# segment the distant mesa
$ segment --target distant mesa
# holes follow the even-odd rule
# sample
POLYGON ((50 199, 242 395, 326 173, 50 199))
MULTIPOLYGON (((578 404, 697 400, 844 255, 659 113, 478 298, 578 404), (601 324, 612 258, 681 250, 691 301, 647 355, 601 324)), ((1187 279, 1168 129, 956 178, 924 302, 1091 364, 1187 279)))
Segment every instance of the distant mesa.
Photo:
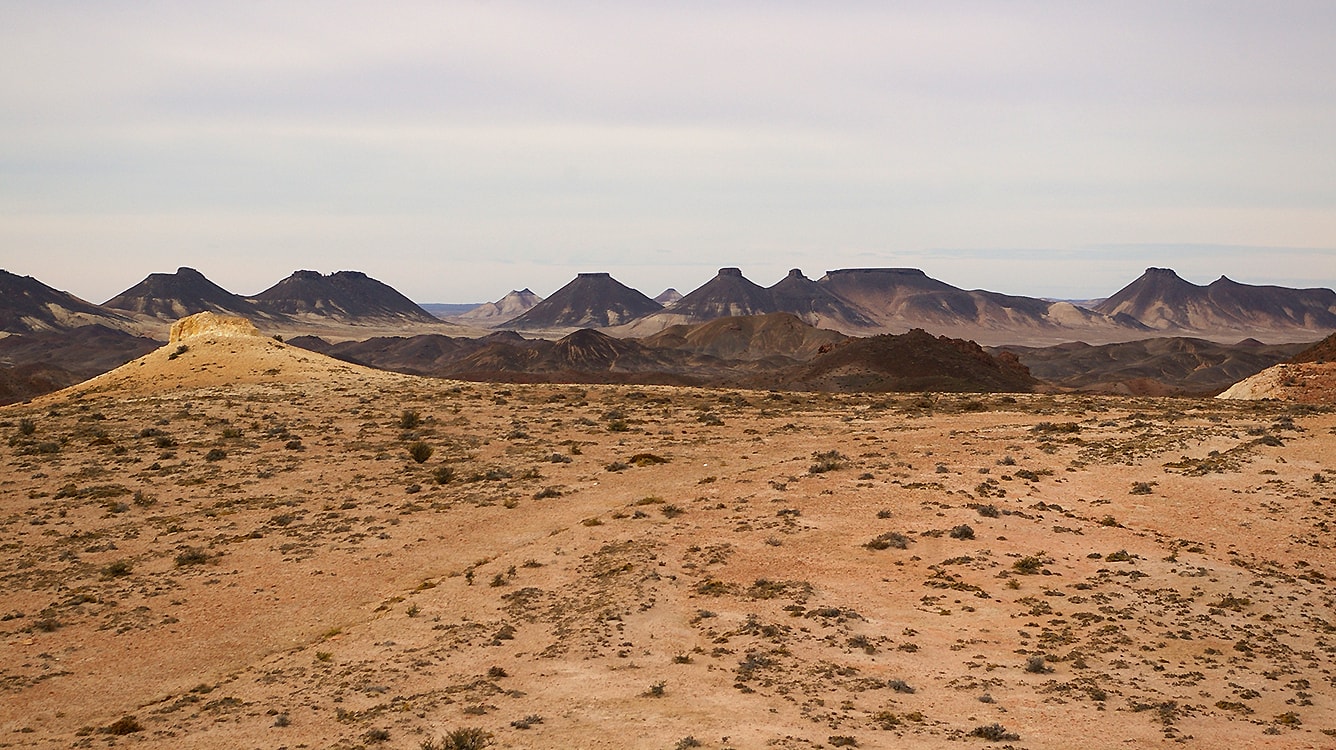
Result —
POLYGON ((260 308, 271 313, 292 316, 324 318, 355 325, 374 323, 424 323, 446 325, 393 288, 358 271, 340 271, 327 275, 308 270, 301 270, 251 298, 260 308))
POLYGON ((683 295, 674 288, 669 287, 654 298, 654 301, 666 308, 668 308, 674 305, 683 298, 683 295))
POLYGON ((153 273, 137 284, 104 303, 104 307, 135 313, 166 321, 174 321, 191 314, 205 311, 246 317, 269 318, 274 317, 257 306, 251 300, 223 289, 193 268, 181 267, 174 273, 153 273))
POLYGON ((715 277, 662 311, 642 318, 623 329, 627 335, 646 336, 673 326, 698 324, 722 318, 790 313, 810 325, 831 327, 850 332, 865 331, 876 327, 877 323, 856 305, 838 297, 804 276, 799 269, 791 270, 786 278, 767 289, 747 279, 737 267, 720 268, 715 277))
POLYGON ((839 330, 875 329, 878 324, 869 311, 863 309, 855 302, 842 298, 823 285, 806 277, 800 269, 791 269, 786 277, 768 289, 776 311, 790 313, 811 325, 835 328, 839 330))
POLYGON ((66 292, 56 290, 31 277, 21 276, 0 269, 0 331, 13 334, 23 334, 47 331, 66 331, 89 325, 100 325, 127 332, 133 328, 132 321, 116 311, 92 304, 66 292))
POLYGON ((521 330, 540 330, 574 328, 598 328, 618 325, 662 309, 661 305, 635 289, 623 285, 606 272, 579 273, 576 278, 519 316, 507 323, 506 327, 521 330))
POLYGON ((1066 303, 981 290, 964 290, 930 277, 918 268, 859 268, 828 271, 818 283, 838 297, 853 303, 869 313, 882 329, 925 328, 1002 344, 1006 338, 1055 339, 1086 337, 1124 339, 1148 330, 1131 318, 1116 318, 1066 303))
POLYGON ((456 316, 454 320, 488 326, 503 324, 523 314, 541 302, 542 298, 526 288, 521 290, 513 290, 497 301, 482 304, 463 314, 456 316))
POLYGON ((766 289, 745 278, 738 267, 719 268, 715 277, 686 295, 673 306, 672 315, 681 317, 690 322, 703 322, 717 318, 766 314, 778 311, 771 296, 766 289))
POLYGON ((1129 316, 1156 330, 1212 333, 1217 331, 1282 330, 1319 332, 1336 329, 1336 292, 1329 289, 1296 289, 1274 286, 1255 286, 1238 283, 1223 276, 1205 287, 1181 279, 1172 269, 1148 268, 1143 275, 1096 307, 1096 311, 1104 314, 1129 316))

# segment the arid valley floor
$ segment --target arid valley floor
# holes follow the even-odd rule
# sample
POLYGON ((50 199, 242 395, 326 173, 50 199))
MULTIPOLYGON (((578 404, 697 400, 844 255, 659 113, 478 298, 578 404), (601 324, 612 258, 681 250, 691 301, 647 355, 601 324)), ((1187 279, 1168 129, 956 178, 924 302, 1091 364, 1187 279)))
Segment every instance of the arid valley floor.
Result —
POLYGON ((258 337, 205 336, 167 347, 77 388, 0 410, 0 747, 438 748, 449 731, 478 727, 504 748, 1129 747, 1330 747, 1336 744, 1336 553, 1336 410, 1268 402, 1039 395, 830 395, 639 386, 494 385, 419 378, 369 370, 258 337))

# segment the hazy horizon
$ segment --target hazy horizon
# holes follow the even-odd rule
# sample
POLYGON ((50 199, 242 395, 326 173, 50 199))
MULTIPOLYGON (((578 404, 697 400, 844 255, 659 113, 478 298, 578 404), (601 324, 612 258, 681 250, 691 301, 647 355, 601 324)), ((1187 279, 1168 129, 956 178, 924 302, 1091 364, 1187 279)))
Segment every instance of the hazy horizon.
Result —
MULTIPOLYGON (((533 284, 516 284, 489 298, 469 299, 419 299, 384 279, 367 274, 378 281, 387 283, 419 305, 444 304, 448 305, 481 304, 497 301, 508 293, 527 288, 544 299, 574 279, 575 274, 549 288, 535 289, 533 284)), ((962 289, 977 290, 1048 299, 1081 301, 1107 298, 1140 277, 1145 269, 1113 288, 1092 295, 1056 294, 1041 294, 979 286, 964 286, 921 269, 929 276, 962 289)), ((614 279, 652 298, 671 287, 685 295, 713 279, 720 268, 729 266, 718 266, 689 286, 679 286, 671 284, 656 286, 640 286, 620 277, 614 272, 609 272, 614 279)), ((70 293, 86 301, 101 304, 126 291, 152 273, 175 273, 178 269, 149 272, 112 294, 97 298, 87 297, 53 280, 43 278, 11 268, 0 269, 22 276, 32 276, 40 282, 58 290, 70 293)), ((281 278, 271 280, 253 291, 243 291, 232 288, 211 276, 207 271, 188 264, 184 267, 192 268, 228 291, 246 297, 253 297, 288 277, 290 273, 281 278)), ((1204 286, 1224 275, 1242 284, 1263 285, 1228 274, 1216 274, 1210 278, 1192 278, 1172 268, 1185 281, 1204 286)), ((772 278, 752 276, 746 268, 741 268, 743 276, 763 287, 770 287, 785 277, 790 269, 786 269, 772 278)), ((358 268, 316 269, 306 268, 292 270, 316 270, 327 275, 339 271, 363 271, 358 268)), ((818 273, 803 272, 810 278, 816 280, 835 267, 818 273)), ((598 272, 602 269, 586 269, 576 273, 598 272)), ((845 268, 857 268, 869 266, 851 266, 845 268)))
POLYGON ((1196 284, 1225 275, 1244 283, 1329 288, 1336 284, 1336 36, 1336 3, 1037 2, 774 3, 408 2, 385 6, 354 2, 108 2, 7 3, 0 35, 0 266, 100 303, 153 273, 190 265, 237 294, 254 294, 296 270, 360 270, 423 302, 490 301, 524 285, 545 296, 582 271, 605 271, 652 296, 670 285, 685 293, 730 265, 766 286, 797 266, 814 279, 833 267, 912 266, 958 287, 1044 297, 1087 298, 1109 295, 1151 266, 1171 267, 1196 284))

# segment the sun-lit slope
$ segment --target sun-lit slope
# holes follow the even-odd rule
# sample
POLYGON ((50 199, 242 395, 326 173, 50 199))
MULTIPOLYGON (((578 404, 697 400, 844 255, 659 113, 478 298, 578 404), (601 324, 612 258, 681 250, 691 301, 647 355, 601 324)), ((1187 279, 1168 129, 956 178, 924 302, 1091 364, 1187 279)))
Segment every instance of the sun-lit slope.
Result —
MULTIPOLYGON (((1327 673, 1335 554, 1325 540, 1336 518, 1335 413, 1283 404, 1016 394, 840 395, 665 387, 470 383, 376 373, 275 346, 240 325, 203 327, 166 348, 155 391, 143 378, 0 409, 0 645, 0 735, 16 747, 316 747, 417 748, 455 728, 477 727, 510 748, 984 747, 990 733, 1017 748, 1322 746, 1336 726, 1336 696, 1327 673), (270 379, 215 384, 212 375, 256 355, 280 368, 270 379), (173 380, 172 370, 207 366, 193 381, 173 380)), ((574 338, 571 356, 599 355, 598 339, 574 338)))
MULTIPOLYGON (((169 344, 102 375, 74 386, 71 390, 82 394, 112 392, 128 395, 157 393, 225 385, 276 382, 325 382, 342 379, 386 381, 401 376, 348 363, 290 345, 262 334, 247 319, 204 312, 184 318, 173 324, 169 344)), ((69 394, 58 392, 48 398, 60 398, 69 394)))
POLYGON ((1223 399, 1258 400, 1265 399, 1319 405, 1336 406, 1336 363, 1329 362, 1325 363, 1304 362, 1279 364, 1264 370, 1231 386, 1217 397, 1223 399))

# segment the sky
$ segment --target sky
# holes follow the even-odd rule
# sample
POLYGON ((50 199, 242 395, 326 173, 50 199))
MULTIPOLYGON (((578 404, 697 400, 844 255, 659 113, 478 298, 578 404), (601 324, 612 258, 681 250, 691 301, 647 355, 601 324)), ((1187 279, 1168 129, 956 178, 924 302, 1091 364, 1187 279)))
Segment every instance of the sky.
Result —
POLYGON ((0 267, 101 303, 150 274, 189 265, 231 291, 253 295, 297 270, 362 270, 420 302, 481 302, 525 286, 545 297, 582 271, 604 271, 653 297, 669 285, 688 292, 728 265, 766 286, 798 267, 814 279, 833 268, 911 265, 958 287, 1070 299, 1106 297, 1155 265, 1203 285, 1224 274, 1241 283, 1333 287, 1336 282, 1336 6, 1327 0, 1250 2, 1224 0, 900 1, 453 2, 0 0, 0 267))

